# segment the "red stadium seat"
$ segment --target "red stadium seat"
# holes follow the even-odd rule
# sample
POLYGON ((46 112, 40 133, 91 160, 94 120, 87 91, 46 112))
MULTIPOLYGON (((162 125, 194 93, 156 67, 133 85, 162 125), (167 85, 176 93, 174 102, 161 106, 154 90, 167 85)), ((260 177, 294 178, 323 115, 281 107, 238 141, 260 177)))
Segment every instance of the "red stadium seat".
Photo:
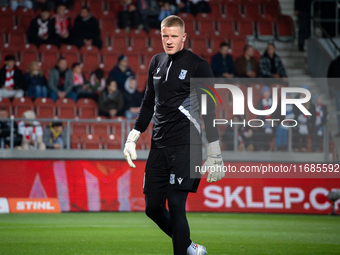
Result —
POLYGON ((71 67, 73 63, 81 62, 80 61, 80 57, 78 53, 76 52, 66 52, 61 55, 67 60, 69 68, 70 67, 71 67))
POLYGON ((92 118, 98 115, 98 111, 97 104, 94 100, 86 98, 80 98, 82 99, 78 99, 76 104, 78 109, 79 117, 84 118, 92 118))
POLYGON ((63 98, 65 99, 57 99, 57 101, 55 103, 57 110, 57 116, 60 118, 68 118, 72 119, 76 117, 76 105, 74 101, 72 99, 68 98, 63 98))
POLYGON ((135 54, 137 53, 130 52, 132 53, 127 53, 126 55, 128 59, 129 65, 132 69, 136 69, 134 68, 138 66, 141 64, 139 55, 135 54))
POLYGON ((111 134, 107 135, 102 135, 101 137, 103 141, 103 143, 104 149, 121 150, 121 137, 120 135, 116 135, 111 134))
POLYGON ((217 35, 223 35, 230 34, 234 32, 234 23, 230 21, 222 21, 217 23, 217 31, 218 31, 217 35))
POLYGON ((4 32, 4 30, 5 30, 9 27, 13 27, 14 25, 14 16, 10 14, 11 15, 5 14, 0 13, 0 32, 4 32))
POLYGON ((6 32, 7 33, 22 33, 22 34, 26 32, 26 29, 24 27, 20 26, 14 26, 10 27, 7 27, 6 32))
POLYGON ((0 10, 0 17, 4 15, 14 15, 14 13, 10 7, 1 7, 0 10))
POLYGON ((269 15, 273 17, 275 20, 279 15, 280 17, 281 12, 280 5, 278 4, 274 4, 270 3, 268 4, 264 4, 263 6, 264 14, 269 15))
POLYGON ((53 69, 58 61, 59 57, 59 53, 57 52, 43 52, 41 55, 41 59, 42 65, 45 70, 49 70, 53 69))
POLYGON ((104 2, 96 0, 90 0, 88 3, 89 6, 92 14, 93 14, 93 16, 97 18, 98 19, 99 19, 103 16, 104 10, 104 2))
POLYGON ((83 150, 84 149, 102 149, 103 147, 101 143, 101 141, 100 136, 94 134, 91 134, 81 137, 81 142, 83 150))
POLYGON ((163 46, 162 45, 162 41, 160 36, 155 36, 151 38, 150 39, 150 43, 151 47, 149 48, 149 52, 155 54, 159 53, 164 52, 163 46))
POLYGON ((103 70, 105 71, 109 71, 114 67, 117 62, 117 54, 111 53, 113 54, 107 54, 103 55, 103 63, 104 65, 103 70))
POLYGON ((35 44, 26 44, 24 48, 25 49, 20 49, 22 50, 36 52, 38 51, 38 49, 35 44))
POLYGON ((74 1, 73 7, 73 11, 77 13, 78 13, 80 12, 82 7, 85 3, 84 1, 74 1))
POLYGON ((149 41, 147 37, 133 37, 130 39, 131 43, 132 51, 135 53, 141 52, 142 51, 149 47, 149 45, 148 41, 149 41))
POLYGON ((277 39, 281 41, 293 41, 295 37, 295 32, 294 23, 291 17, 287 15, 282 15, 278 17, 276 24, 276 29, 277 39))
POLYGON ((81 47, 81 48, 79 52, 81 54, 89 54, 89 53, 93 54, 97 54, 99 53, 99 49, 97 47, 93 46, 85 46, 81 47))
POLYGON ((266 41, 273 40, 274 38, 274 26, 273 22, 269 21, 262 20, 257 22, 257 38, 260 40, 266 41))
POLYGON ((27 97, 24 97, 20 98, 14 98, 12 103, 13 113, 15 116, 16 117, 21 118, 23 113, 26 111, 31 110, 33 111, 34 109, 33 103, 31 99, 32 98, 27 97))
POLYGON ((24 46, 27 42, 26 39, 26 35, 22 33, 17 33, 13 32, 8 34, 8 43, 15 46, 19 48, 24 48, 24 46))
POLYGON ((194 22, 195 20, 194 16, 190 13, 179 13, 178 16, 183 19, 183 20, 185 23, 190 22, 194 22))
POLYGON ((242 19, 237 24, 237 31, 241 34, 247 36, 247 38, 251 40, 255 38, 255 25, 253 21, 246 20, 242 19))
POLYGON ((198 54, 203 51, 207 48, 208 48, 207 40, 205 39, 194 39, 196 40, 191 40, 191 45, 192 51, 197 54, 198 54))
POLYGON ((83 70, 85 72, 91 72, 98 68, 100 63, 100 55, 96 53, 87 53, 82 56, 83 70))
POLYGON ((130 31, 130 36, 133 37, 139 37, 146 38, 147 36, 147 34, 144 30, 134 29, 130 31))
POLYGON ((7 109, 9 114, 12 114, 12 107, 11 102, 9 98, 4 98, 0 97, 0 107, 3 107, 7 109))
POLYGON ((96 123, 92 123, 90 127, 91 132, 92 134, 101 135, 107 135, 111 133, 110 129, 110 125, 107 123, 103 122, 100 122, 96 123))
POLYGON ((25 29, 26 31, 29 27, 30 23, 33 18, 32 17, 27 15, 22 15, 24 16, 20 16, 16 19, 18 19, 18 25, 19 25, 25 29))
POLYGON ((55 115, 55 105, 52 99, 50 98, 36 98, 34 102, 34 106, 36 110, 37 118, 53 118, 55 115))
POLYGON ((222 14, 221 7, 219 3, 215 3, 211 2, 210 5, 211 10, 211 14, 215 16, 215 15, 218 16, 222 14))
POLYGON ((32 9, 24 8, 19 7, 19 9, 18 7, 14 13, 15 16, 18 17, 27 16, 33 18, 34 16, 35 15, 33 10, 32 9))
POLYGON ((111 43, 113 48, 116 48, 119 52, 123 52, 127 51, 128 46, 127 45, 127 39, 124 37, 116 36, 112 36, 111 39, 111 43))
POLYGON ((256 20, 260 19, 261 12, 260 11, 260 5, 255 3, 256 4, 252 3, 254 4, 247 4, 243 6, 244 10, 244 17, 249 20, 254 21, 258 21, 256 20))
POLYGON ((75 45, 70 45, 62 44, 59 50, 59 51, 61 55, 67 52, 78 53, 79 50, 78 49, 75 45))
POLYGON ((232 54, 236 56, 238 56, 242 55, 244 47, 245 47, 246 43, 244 40, 240 39, 234 39, 236 40, 232 40, 231 43, 232 54))
POLYGON ((29 66, 30 65, 32 61, 39 61, 39 58, 37 53, 32 51, 22 51, 20 55, 20 61, 21 59, 20 66, 20 70, 21 68, 23 72, 24 71, 28 70, 29 66))
POLYGON ((101 34, 104 35, 112 35, 112 31, 115 26, 114 21, 115 20, 111 18, 113 17, 107 17, 109 18, 104 18, 100 20, 100 24, 101 34))
POLYGON ((6 42, 6 39, 5 34, 0 34, 0 49, 2 49, 2 48, 6 42))
POLYGON ((146 73, 138 73, 137 76, 137 90, 140 92, 144 92, 146 88, 147 84, 147 80, 148 74, 146 73))
POLYGON ((240 9, 241 9, 239 4, 235 4, 233 3, 229 4, 229 3, 224 6, 224 8, 226 17, 232 18, 236 20, 237 20, 240 18, 241 12, 240 14, 240 9))
POLYGON ((88 135, 86 134, 90 134, 88 123, 82 122, 71 122, 71 131, 72 135, 77 135, 78 137, 88 135))
POLYGON ((58 47, 56 45, 50 44, 43 44, 39 47, 39 51, 40 53, 43 52, 51 52, 55 53, 59 51, 58 47))

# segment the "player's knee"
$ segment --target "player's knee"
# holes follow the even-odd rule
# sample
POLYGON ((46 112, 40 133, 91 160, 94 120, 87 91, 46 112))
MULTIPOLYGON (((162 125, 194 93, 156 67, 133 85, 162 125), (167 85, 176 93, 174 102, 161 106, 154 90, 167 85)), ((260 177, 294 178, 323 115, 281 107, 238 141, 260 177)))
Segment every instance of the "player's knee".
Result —
POLYGON ((159 209, 159 205, 157 206, 154 204, 146 204, 145 212, 147 216, 151 219, 156 219, 161 214, 161 210, 159 209))

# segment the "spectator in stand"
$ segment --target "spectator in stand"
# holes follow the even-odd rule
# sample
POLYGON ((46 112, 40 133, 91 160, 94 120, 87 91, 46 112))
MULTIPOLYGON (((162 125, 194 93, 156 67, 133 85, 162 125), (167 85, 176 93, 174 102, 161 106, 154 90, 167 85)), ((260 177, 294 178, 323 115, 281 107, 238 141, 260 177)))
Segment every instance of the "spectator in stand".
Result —
POLYGON ((157 1, 155 0, 137 0, 137 9, 141 18, 141 22, 143 25, 145 31, 148 32, 150 28, 154 28, 159 29, 160 25, 160 23, 158 19, 160 13, 160 9, 157 1))
POLYGON ((210 13, 211 11, 210 5, 209 4, 209 0, 188 0, 190 5, 190 12, 195 16, 199 13, 210 13))
MULTIPOLYGON (((327 77, 329 78, 328 81, 328 85, 329 95, 331 98, 335 98, 335 102, 337 111, 340 111, 340 85, 339 87, 340 81, 340 56, 339 56, 331 62, 328 68, 328 72, 327 77)), ((340 137, 340 116, 338 113, 337 117, 338 121, 338 127, 339 131, 336 135, 336 137, 340 137)))
POLYGON ((47 128, 45 128, 43 135, 43 140, 45 144, 47 149, 62 149, 66 148, 67 144, 66 137, 67 136, 66 131, 63 127, 62 122, 56 121, 58 122, 51 122, 47 128))
POLYGON ((33 8, 33 5, 31 0, 11 0, 10 2, 10 6, 13 11, 15 12, 17 9, 19 7, 31 9, 33 8))
POLYGON ((79 63, 75 63, 72 65, 73 81, 73 92, 77 95, 77 99, 82 98, 92 98, 93 96, 93 94, 91 90, 87 85, 85 78, 85 77, 82 72, 82 65, 79 63))
POLYGON ((67 60, 63 57, 58 60, 56 67, 51 70, 49 74, 48 86, 50 90, 50 97, 55 101, 59 98, 63 99, 67 97, 73 99, 75 102, 77 98, 75 93, 73 91, 73 75, 72 71, 68 69, 67 60))
POLYGON ((165 18, 175 13, 171 10, 169 2, 164 2, 163 4, 162 2, 161 9, 158 19, 160 22, 165 18))
MULTIPOLYGON (((257 116, 257 119, 259 119, 263 121, 264 125, 258 129, 258 136, 257 134, 259 150, 263 150, 268 151, 270 147, 270 142, 273 136, 273 128, 270 121, 266 121, 266 120, 271 119, 273 119, 272 115, 265 115, 267 116, 260 115, 262 116, 257 116)), ((267 110, 271 108, 272 106, 272 100, 270 88, 268 86, 264 86, 261 91, 262 97, 259 101, 257 105, 257 110, 267 110)))
POLYGON ((140 22, 140 20, 138 12, 136 6, 132 1, 133 0, 123 0, 120 6, 119 5, 118 16, 118 24, 119 28, 125 29, 129 31, 130 27, 135 29, 139 26, 140 22))
POLYGON ((109 78, 111 78, 115 80, 117 82, 118 88, 120 91, 124 91, 124 85, 126 80, 129 76, 133 76, 134 74, 130 68, 129 65, 127 56, 122 55, 118 57, 118 62, 115 66, 110 72, 109 74, 109 78))
MULTIPOLYGON (((296 107, 295 108, 295 118, 298 122, 298 126, 293 130, 293 150, 297 152, 299 151, 303 152, 307 152, 307 138, 310 133, 311 126, 312 122, 312 116, 308 116, 303 113, 296 107)), ((303 104, 306 109, 310 112, 311 112, 311 110, 314 106, 309 100, 307 103, 303 104)), ((308 86, 301 87, 309 90, 308 86)), ((300 98, 306 97, 305 96, 301 94, 300 98)))
MULTIPOLYGON (((11 127, 10 123, 9 114, 7 109, 3 107, 0 107, 0 148, 9 148, 10 146, 10 127, 11 127)), ((18 146, 21 145, 22 139, 22 135, 18 135, 18 126, 16 122, 14 120, 13 125, 14 123, 14 128, 13 132, 14 136, 14 146, 18 146)))
POLYGON ((41 9, 48 8, 46 9, 51 10, 55 9, 55 1, 53 0, 34 0, 33 3, 33 8, 35 12, 39 10, 37 9, 41 9))
POLYGON ((123 91, 124 107, 124 114, 127 119, 131 119, 137 117, 142 102, 143 96, 143 95, 137 91, 137 80, 132 76, 131 76, 126 80, 125 85, 125 91, 123 91))
POLYGON ((323 138, 324 127, 327 123, 327 116, 328 112, 327 110, 327 106, 323 104, 323 99, 322 95, 318 94, 315 97, 315 103, 314 108, 313 106, 311 110, 312 118, 311 120, 312 124, 312 131, 311 135, 312 139, 312 148, 313 152, 317 152, 321 151, 320 147, 321 147, 322 138, 323 138))
POLYGON ((56 14, 52 17, 51 21, 55 28, 55 33, 58 39, 57 42, 58 46, 62 43, 66 44, 70 44, 71 42, 70 38, 71 30, 71 21, 66 12, 67 8, 64 4, 60 4, 57 8, 56 10, 56 14))
POLYGON ((54 24, 51 22, 50 17, 50 12, 47 8, 43 8, 38 16, 32 20, 28 29, 28 38, 29 42, 35 44, 38 48, 42 44, 53 44, 58 45, 58 40, 55 35, 55 31, 54 24))
POLYGON ((284 67, 282 62, 280 58, 275 52, 275 47, 274 43, 268 43, 266 51, 263 54, 260 59, 259 64, 259 72, 261 77, 268 78, 287 78, 287 75, 284 67))
POLYGON ((79 48, 83 46, 95 46, 100 49, 102 48, 102 41, 100 38, 100 31, 99 24, 96 18, 95 18, 91 15, 90 10, 87 6, 83 6, 81 10, 80 15, 75 19, 73 29, 74 44, 79 48))
POLYGON ((19 68, 16 67, 15 62, 15 57, 12 55, 9 55, 5 56, 5 64, 0 70, 0 97, 9 98, 13 97, 17 98, 25 96, 24 95, 25 81, 24 76, 22 72, 19 68))
POLYGON ((106 83, 106 88, 100 93, 98 103, 99 110, 99 114, 100 116, 111 117, 115 117, 119 111, 123 109, 124 104, 123 97, 122 93, 118 90, 116 81, 110 78, 109 78, 106 83))
POLYGON ((298 18, 299 23, 298 36, 298 45, 299 51, 304 51, 304 48, 305 40, 310 37, 311 31, 311 4, 313 0, 295 0, 294 3, 294 13, 298 18))
POLYGON ((99 95, 105 88, 106 81, 104 77, 104 73, 102 69, 98 68, 91 74, 88 86, 89 86, 92 96, 94 100, 98 101, 98 97, 99 95))
MULTIPOLYGON (((228 125, 227 129, 222 138, 222 143, 226 144, 226 148, 224 148, 228 151, 233 151, 234 149, 234 131, 236 125, 237 128, 237 150, 240 151, 254 151, 253 136, 253 130, 248 126, 244 127, 244 126, 239 124, 235 125, 233 124, 233 126, 228 125)), ((240 117, 235 115, 232 119, 233 123, 241 123, 242 122, 240 118, 240 117)))
POLYGON ((212 69, 215 77, 219 78, 223 77, 224 78, 230 78, 234 77, 235 73, 235 68, 232 56, 228 54, 230 47, 225 41, 220 44, 220 48, 219 53, 215 54, 211 59, 212 69))
POLYGON ((238 77, 253 78, 257 77, 258 75, 258 64, 255 58, 254 57, 254 50, 252 46, 250 45, 246 45, 244 49, 244 55, 236 59, 235 68, 236 74, 238 77))
MULTIPOLYGON (((285 115, 281 115, 281 101, 279 101, 278 106, 274 114, 272 115, 276 115, 272 118, 280 121, 280 123, 284 120, 286 120, 284 125, 289 125, 294 126, 295 122, 289 121, 289 119, 293 119, 296 120, 297 118, 296 114, 297 110, 295 109, 295 105, 291 104, 287 104, 286 107, 286 111, 285 115)), ((280 124, 276 126, 276 150, 279 151, 287 151, 288 132, 288 128, 283 126, 280 124)), ((291 95, 287 92, 286 97, 287 99, 291 99, 291 95)))
POLYGON ((43 97, 47 97, 48 95, 47 81, 37 61, 32 61, 29 67, 29 71, 27 72, 26 73, 25 78, 26 82, 27 96, 36 98, 43 97))
POLYGON ((41 125, 40 122, 39 122, 35 120, 36 117, 34 112, 30 110, 25 112, 24 111, 22 118, 27 119, 20 122, 19 121, 18 128, 18 133, 22 135, 22 143, 21 145, 23 150, 31 150, 29 149, 37 150, 35 149, 41 150, 45 150, 46 146, 43 142, 43 130, 41 125))
POLYGON ((67 9, 69 9, 73 8, 73 3, 74 5, 75 0, 55 0, 56 5, 62 4, 66 6, 67 9))

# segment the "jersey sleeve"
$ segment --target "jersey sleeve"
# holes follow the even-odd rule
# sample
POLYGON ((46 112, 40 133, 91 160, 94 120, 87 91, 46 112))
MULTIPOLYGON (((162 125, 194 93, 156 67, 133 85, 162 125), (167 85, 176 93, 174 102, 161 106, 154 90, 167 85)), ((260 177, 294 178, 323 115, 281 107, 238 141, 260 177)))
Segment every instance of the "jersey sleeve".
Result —
MULTIPOLYGON (((203 117, 206 133, 206 137, 209 143, 219 140, 219 134, 217 126, 213 126, 214 119, 216 119, 215 105, 212 99, 208 95, 207 100, 207 114, 202 116, 203 117)), ((203 61, 199 63, 198 63, 196 67, 195 71, 193 75, 193 78, 214 78, 214 76, 210 66, 207 61, 203 61)), ((199 102, 200 101, 202 93, 206 93, 199 89, 195 89, 198 97, 199 102)), ((213 84, 209 84, 212 86, 213 88, 213 84)))
POLYGON ((153 75, 152 73, 154 69, 155 63, 155 56, 154 56, 151 61, 149 67, 148 74, 147 85, 144 97, 142 101, 142 102, 138 116, 134 125, 134 129, 138 130, 136 131, 144 132, 147 128, 151 120, 154 113, 155 99, 155 92, 153 84, 153 75))

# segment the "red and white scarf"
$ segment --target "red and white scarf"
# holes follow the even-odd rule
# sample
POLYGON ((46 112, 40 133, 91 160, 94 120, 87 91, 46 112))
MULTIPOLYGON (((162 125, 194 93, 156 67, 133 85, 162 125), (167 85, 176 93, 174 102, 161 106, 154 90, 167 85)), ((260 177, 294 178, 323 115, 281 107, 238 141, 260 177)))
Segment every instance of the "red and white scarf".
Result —
POLYGON ((10 69, 6 66, 6 74, 5 87, 14 87, 15 83, 14 85, 14 75, 15 69, 13 68, 12 70, 8 70, 10 69))
POLYGON ((40 17, 37 21, 38 25, 39 25, 38 36, 44 36, 48 34, 48 20, 44 21, 43 22, 41 18, 40 17))
POLYGON ((84 80, 82 75, 80 74, 73 73, 73 80, 74 86, 80 85, 84 84, 84 80))
POLYGON ((322 124, 323 114, 323 109, 322 111, 323 106, 322 104, 320 105, 316 105, 316 120, 315 125, 318 126, 322 124))
POLYGON ((30 127, 31 126, 25 126, 25 136, 26 140, 31 141, 35 141, 36 139, 36 128, 34 125, 31 130, 30 127))
POLYGON ((64 18, 59 17, 61 16, 55 15, 55 25, 56 33, 60 35, 60 34, 64 34, 68 31, 69 21, 66 15, 64 18))

